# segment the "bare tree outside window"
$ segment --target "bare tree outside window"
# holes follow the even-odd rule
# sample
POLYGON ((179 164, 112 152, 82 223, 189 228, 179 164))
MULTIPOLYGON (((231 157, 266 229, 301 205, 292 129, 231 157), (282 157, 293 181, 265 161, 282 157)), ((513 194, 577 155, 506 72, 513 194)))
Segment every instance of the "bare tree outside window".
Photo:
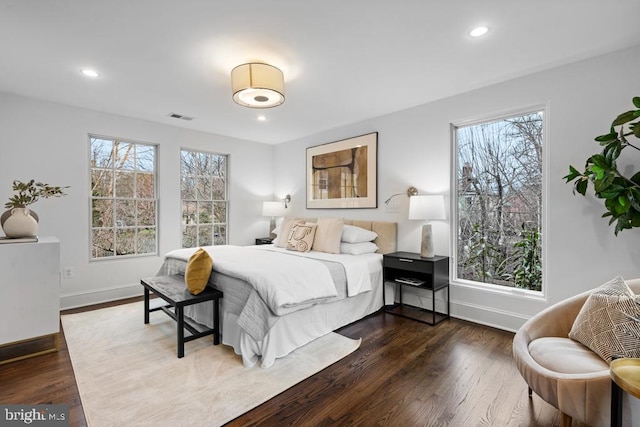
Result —
POLYGON ((91 259, 101 259, 125 256, 157 254, 157 226, 156 173, 156 146, 130 142, 109 138, 90 136, 91 176, 91 259))
POLYGON ((456 162, 457 237, 456 242, 456 278, 464 280, 542 291, 542 185, 543 111, 534 111, 524 114, 455 128, 456 162))
POLYGON ((181 222, 182 236, 182 247, 192 247, 227 244, 227 172, 228 156, 219 154, 187 150, 182 149, 181 154, 181 192, 182 214, 181 222))

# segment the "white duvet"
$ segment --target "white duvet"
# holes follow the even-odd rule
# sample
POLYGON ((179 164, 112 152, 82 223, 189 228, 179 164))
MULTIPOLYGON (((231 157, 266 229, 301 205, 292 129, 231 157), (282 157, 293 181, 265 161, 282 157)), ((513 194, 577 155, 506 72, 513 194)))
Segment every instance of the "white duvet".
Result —
POLYGON ((292 251, 270 245, 255 246, 256 250, 264 250, 282 253, 289 255, 340 263, 344 268, 347 281, 347 295, 351 297, 363 292, 371 291, 371 282, 367 257, 345 254, 333 254, 313 251, 309 252, 300 252, 292 251))
MULTIPOLYGON (((274 313, 279 316, 289 313, 316 303, 322 302, 337 296, 337 292, 328 268, 321 263, 305 257, 293 256, 266 250, 258 250, 254 247, 243 247, 226 245, 203 247, 213 259, 213 270, 248 282, 256 291, 274 313)), ((197 248, 186 248, 172 251, 166 254, 165 258, 173 258, 187 261, 197 248)), ((364 273, 369 278, 366 269, 364 273)), ((349 275, 347 271, 347 280, 349 275)))

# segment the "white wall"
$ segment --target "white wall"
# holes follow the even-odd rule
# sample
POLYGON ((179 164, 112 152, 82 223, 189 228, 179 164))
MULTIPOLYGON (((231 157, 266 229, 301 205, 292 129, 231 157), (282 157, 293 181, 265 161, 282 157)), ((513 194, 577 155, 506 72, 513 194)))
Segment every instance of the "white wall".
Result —
MULTIPOLYGON (((640 277, 640 229, 626 230, 616 237, 607 221, 599 218, 604 211, 599 200, 572 195, 572 187, 562 180, 570 164, 580 168, 587 157, 600 150, 593 137, 608 132, 611 121, 620 113, 632 108, 631 98, 640 95, 640 80, 637 75, 640 64, 640 47, 631 49, 542 72, 421 106, 281 144, 275 147, 275 194, 290 193, 293 197, 291 216, 327 216, 395 221, 399 223, 399 250, 420 252, 420 222, 407 220, 408 200, 404 195, 394 198, 401 207, 398 213, 386 213, 384 202, 391 194, 403 192, 412 184, 423 193, 443 193, 449 198, 451 163, 450 124, 466 120, 542 104, 547 105, 546 163, 547 179, 546 195, 545 298, 533 298, 508 292, 480 290, 459 284, 451 284, 452 312, 454 316, 514 331, 530 316, 550 304, 594 287, 618 274, 627 278, 640 277), (367 133, 378 131, 378 209, 350 210, 306 210, 305 205, 305 148, 367 133)), ((436 253, 451 255, 449 223, 434 226, 436 253)), ((637 155, 629 150, 622 157, 634 158, 637 170, 637 155)))
MULTIPOLYGON (((640 83, 636 75, 640 65, 640 47, 555 69, 282 144, 276 147, 11 95, 0 93, 0 200, 4 201, 11 195, 10 184, 14 179, 27 180, 32 178, 55 185, 70 185, 68 197, 38 201, 33 208, 41 215, 40 235, 54 235, 61 240, 61 267, 74 266, 76 277, 62 280, 62 309, 139 294, 138 278, 155 274, 162 260, 159 256, 89 263, 88 134, 93 133, 159 144, 159 230, 160 255, 180 246, 179 149, 184 147, 230 154, 230 244, 244 245, 267 233, 268 221, 260 216, 261 201, 292 194, 291 215, 361 218, 399 222, 399 250, 419 251, 421 222, 407 220, 408 200, 404 195, 394 198, 400 212, 385 212, 384 200, 392 194, 403 192, 412 184, 423 193, 448 193, 450 185, 450 123, 540 104, 548 105, 546 149, 547 171, 545 250, 545 297, 534 299, 505 292, 489 292, 453 283, 451 291, 452 315, 512 330, 520 326, 524 320, 547 305, 593 287, 618 274, 628 277, 640 277, 640 230, 626 230, 617 237, 600 216, 603 211, 600 200, 572 196, 571 187, 562 180, 570 163, 579 167, 599 148, 592 138, 607 131, 612 118, 631 107, 631 96, 640 95, 640 83), (371 132, 379 132, 378 177, 378 209, 346 210, 307 210, 305 206, 305 148, 371 132)), ((451 255, 449 223, 435 224, 436 253, 451 255)))
POLYGON ((240 245, 252 244, 255 238, 267 234, 269 220, 261 217, 261 200, 272 200, 273 173, 269 165, 273 150, 271 146, 144 121, 46 102, 0 92, 0 200, 4 203, 12 193, 10 184, 16 179, 24 181, 32 178, 53 185, 70 186, 66 197, 41 200, 31 206, 40 216, 39 234, 57 236, 61 243, 61 267, 74 267, 75 277, 62 280, 61 307, 66 308, 141 294, 140 278, 155 275, 161 263, 161 256, 89 262, 89 204, 88 133, 158 144, 159 254, 180 247, 180 196, 179 187, 180 161, 179 154, 181 147, 230 154, 229 170, 230 176, 229 243, 240 245))

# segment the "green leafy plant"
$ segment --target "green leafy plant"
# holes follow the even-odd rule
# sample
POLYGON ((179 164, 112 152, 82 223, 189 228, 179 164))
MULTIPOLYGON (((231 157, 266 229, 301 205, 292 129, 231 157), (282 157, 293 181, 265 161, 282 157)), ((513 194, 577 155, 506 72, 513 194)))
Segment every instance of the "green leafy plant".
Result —
POLYGON ((640 97, 634 97, 632 103, 638 109, 628 111, 621 114, 611 123, 610 133, 594 138, 603 148, 601 152, 588 158, 582 172, 569 165, 569 174, 564 177, 567 183, 573 181, 574 191, 584 196, 590 182, 593 186, 595 196, 604 200, 606 211, 601 217, 610 217, 609 225, 616 223, 615 230, 616 236, 621 230, 640 227, 640 171, 628 177, 618 170, 617 161, 624 149, 628 147, 640 151, 639 147, 629 142, 628 137, 640 138, 640 97))
POLYGON ((539 249, 540 238, 539 231, 535 229, 527 229, 524 223, 522 225, 522 231, 520 234, 521 240, 513 245, 517 250, 518 262, 518 266, 515 268, 513 276, 514 276, 515 287, 539 291, 541 291, 542 275, 542 264, 540 256, 540 247, 539 249))
POLYGON ((68 187, 51 186, 40 182, 35 182, 33 179, 27 182, 23 182, 16 180, 13 181, 12 189, 17 193, 9 198, 9 202, 5 203, 5 208, 10 209, 18 207, 25 207, 36 202, 41 198, 60 197, 67 194, 63 190, 68 187))

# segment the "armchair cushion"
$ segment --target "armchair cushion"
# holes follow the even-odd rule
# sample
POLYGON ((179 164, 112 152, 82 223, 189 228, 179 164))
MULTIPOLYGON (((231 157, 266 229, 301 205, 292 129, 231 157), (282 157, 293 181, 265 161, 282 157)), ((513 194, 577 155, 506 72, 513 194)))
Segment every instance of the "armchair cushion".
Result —
POLYGON ((529 345, 529 352, 532 358, 541 366, 551 371, 563 374, 583 374, 604 371, 608 372, 609 368, 608 364, 588 348, 581 344, 568 338, 554 337, 547 337, 534 340, 529 345))

